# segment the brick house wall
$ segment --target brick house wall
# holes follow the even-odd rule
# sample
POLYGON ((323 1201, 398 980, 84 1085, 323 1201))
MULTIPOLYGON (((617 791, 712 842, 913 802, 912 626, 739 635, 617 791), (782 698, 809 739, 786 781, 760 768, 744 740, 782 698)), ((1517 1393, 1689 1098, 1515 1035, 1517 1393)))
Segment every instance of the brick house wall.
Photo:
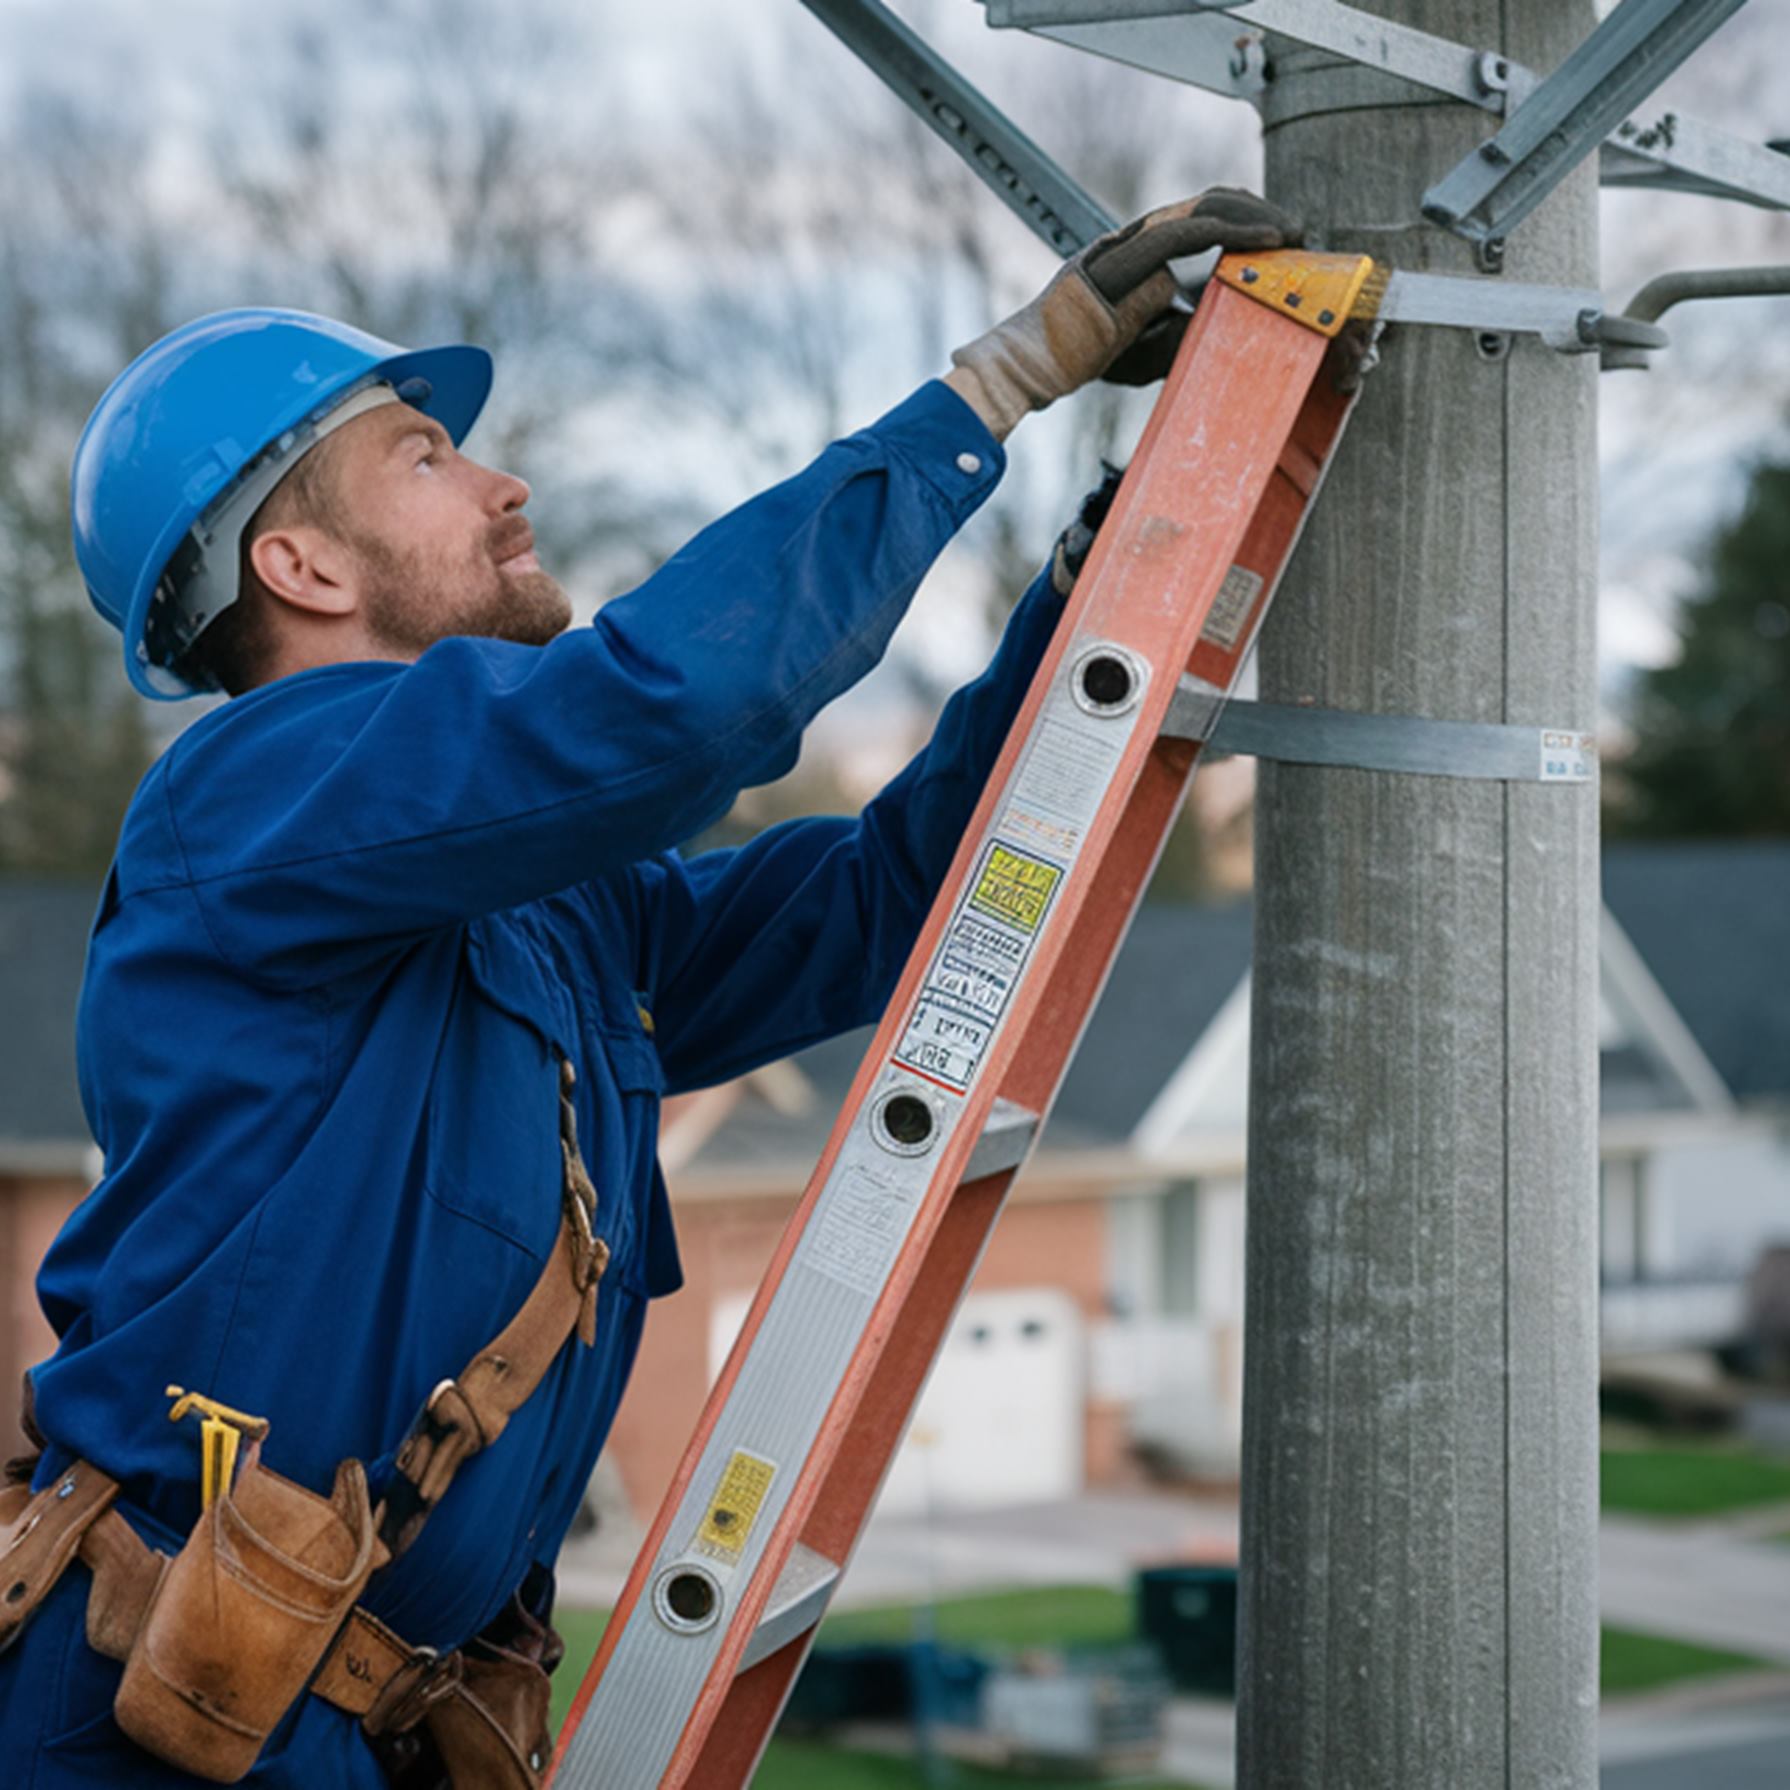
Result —
MULTIPOLYGON (((636 1515, 650 1521, 700 1415, 710 1382, 711 1317, 717 1305, 757 1288, 800 1193, 795 1187, 729 1193, 723 1171, 716 1169, 672 1192, 686 1285, 651 1310, 633 1376, 618 1413, 607 1449, 636 1515)), ((1022 1181, 999 1222, 971 1288, 972 1293, 1049 1285, 1070 1294, 1085 1321, 1095 1323, 1105 1314, 1106 1230, 1104 1201, 1098 1187, 1058 1183, 1034 1192, 1022 1181)), ((1089 1483, 1110 1483, 1125 1470, 1125 1437, 1121 1411, 1088 1403, 1083 1423, 1089 1483)))
POLYGON ((10 1458, 27 1447, 18 1420, 21 1382, 24 1371, 53 1352, 55 1337, 38 1305, 35 1288, 36 1271, 53 1238, 88 1190, 85 1179, 49 1174, 0 1174, 0 1334, 0 1455, 10 1458))
MULTIPOLYGON (((700 1414, 710 1381, 711 1318, 716 1305, 756 1289, 800 1192, 788 1182, 766 1189, 761 1174, 730 1192, 725 1170, 706 1168, 672 1193, 686 1280, 683 1289, 652 1307, 631 1382, 618 1413, 607 1451, 638 1517, 650 1520, 700 1414)), ((1047 1175, 1042 1186, 1019 1185, 995 1231, 971 1291, 992 1291, 1048 1285, 1067 1292, 1089 1324, 1105 1314, 1107 1244, 1103 1186, 1047 1175)), ((0 1173, 0 1449, 0 1457, 23 1451, 16 1393, 25 1370, 52 1352, 55 1337, 37 1305, 36 1270, 52 1239, 89 1189, 84 1177, 0 1173)), ((1122 1410, 1090 1400, 1083 1417, 1088 1482, 1111 1483, 1126 1471, 1126 1438, 1122 1410)))

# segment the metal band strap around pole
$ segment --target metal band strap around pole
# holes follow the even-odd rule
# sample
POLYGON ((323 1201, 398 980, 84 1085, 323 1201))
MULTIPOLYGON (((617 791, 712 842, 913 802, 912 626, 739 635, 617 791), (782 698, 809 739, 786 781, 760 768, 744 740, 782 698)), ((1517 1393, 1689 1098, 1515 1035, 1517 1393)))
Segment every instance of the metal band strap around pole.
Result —
POLYGON ((1301 764, 1503 782, 1581 784, 1597 780, 1597 756, 1594 736, 1585 731, 1514 724, 1456 722, 1416 716, 1368 713, 1225 698, 1202 680, 1183 676, 1162 730, 1166 736, 1205 742, 1213 751, 1301 764))

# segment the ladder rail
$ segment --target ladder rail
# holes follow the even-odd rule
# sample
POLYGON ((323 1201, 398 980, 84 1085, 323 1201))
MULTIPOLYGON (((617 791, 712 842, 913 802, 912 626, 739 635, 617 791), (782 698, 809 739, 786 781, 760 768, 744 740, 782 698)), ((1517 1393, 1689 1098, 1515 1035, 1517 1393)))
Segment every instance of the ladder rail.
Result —
MULTIPOLYGON (((1162 732, 1184 671, 1228 690, 1249 648, 1352 401, 1318 374, 1329 346, 1323 334, 1215 280, 1198 315, 804 1196, 791 1220, 659 1511, 565 1729, 552 1782, 561 1790, 593 1790, 619 1782, 716 1787, 745 1784, 814 1634, 813 1622, 740 1672, 772 1594, 797 1548, 843 1571, 1013 1178, 1016 1151, 993 1173, 965 1179, 985 1131, 1016 1125, 1030 1138, 1047 1112, 1185 791, 1200 745, 1162 732), (900 1100, 931 1109, 936 1132, 914 1171, 908 1229, 857 1310, 826 1334, 828 1350, 850 1349, 837 1376, 822 1347, 803 1354, 804 1298, 838 1309, 837 1289, 810 1274, 854 1173, 906 1174, 888 1119, 900 1100), (1015 901, 1034 935, 972 1057, 952 1042, 947 954, 990 891, 1015 901), (715 1511, 736 1520, 747 1511, 733 1573, 699 1560, 715 1511), (676 1631, 678 1588, 706 1576, 717 1611, 699 1628, 676 1631), (801 1419, 778 1407, 796 1362, 819 1382, 801 1419), (1019 884, 992 883, 1001 851, 1021 869, 1019 884), (1056 863, 1025 852, 1056 828, 1056 863)), ((842 1257, 821 1267, 848 1280, 859 1270, 842 1257)))

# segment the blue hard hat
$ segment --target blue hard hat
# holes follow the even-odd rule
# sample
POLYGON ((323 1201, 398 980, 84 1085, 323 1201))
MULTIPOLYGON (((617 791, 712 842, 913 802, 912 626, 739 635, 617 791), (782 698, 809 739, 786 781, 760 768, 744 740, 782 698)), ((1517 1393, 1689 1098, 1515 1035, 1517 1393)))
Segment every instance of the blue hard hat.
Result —
POLYGON ((493 376, 489 354, 479 347, 449 346, 411 351, 339 322, 293 309, 244 308, 218 312, 180 327, 143 352, 115 379, 90 415, 76 447, 71 474, 71 513, 76 557, 94 607, 123 634, 125 668, 134 686, 148 696, 172 700, 198 692, 169 667, 217 608, 182 630, 151 629, 152 606, 165 614, 179 599, 169 567, 178 554, 189 571, 203 560, 207 545, 232 556, 228 565, 211 568, 224 605, 236 597, 236 534, 208 536, 201 522, 243 494, 247 472, 262 495, 316 439, 315 421, 376 381, 441 423, 458 445, 482 408, 493 376))

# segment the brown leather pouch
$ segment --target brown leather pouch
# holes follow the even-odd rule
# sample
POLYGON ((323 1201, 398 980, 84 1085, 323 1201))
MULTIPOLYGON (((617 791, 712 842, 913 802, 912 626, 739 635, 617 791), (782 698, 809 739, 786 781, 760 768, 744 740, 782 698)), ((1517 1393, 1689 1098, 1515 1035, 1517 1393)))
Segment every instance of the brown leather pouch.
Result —
POLYGON ((368 1736, 394 1790, 537 1790, 552 1753, 549 1673, 563 1655, 563 1640, 516 1595, 496 1619, 459 1653, 437 1661, 420 1676, 394 1675, 366 1720, 368 1736))
POLYGON ((342 1463, 328 1501, 263 1467, 252 1448, 230 1490, 217 1496, 163 1575, 127 1659, 113 1711, 121 1729, 146 1750, 196 1776, 222 1783, 236 1782, 251 1769, 269 1733, 300 1694, 385 1551, 377 1546, 363 1467, 356 1460, 342 1463))

